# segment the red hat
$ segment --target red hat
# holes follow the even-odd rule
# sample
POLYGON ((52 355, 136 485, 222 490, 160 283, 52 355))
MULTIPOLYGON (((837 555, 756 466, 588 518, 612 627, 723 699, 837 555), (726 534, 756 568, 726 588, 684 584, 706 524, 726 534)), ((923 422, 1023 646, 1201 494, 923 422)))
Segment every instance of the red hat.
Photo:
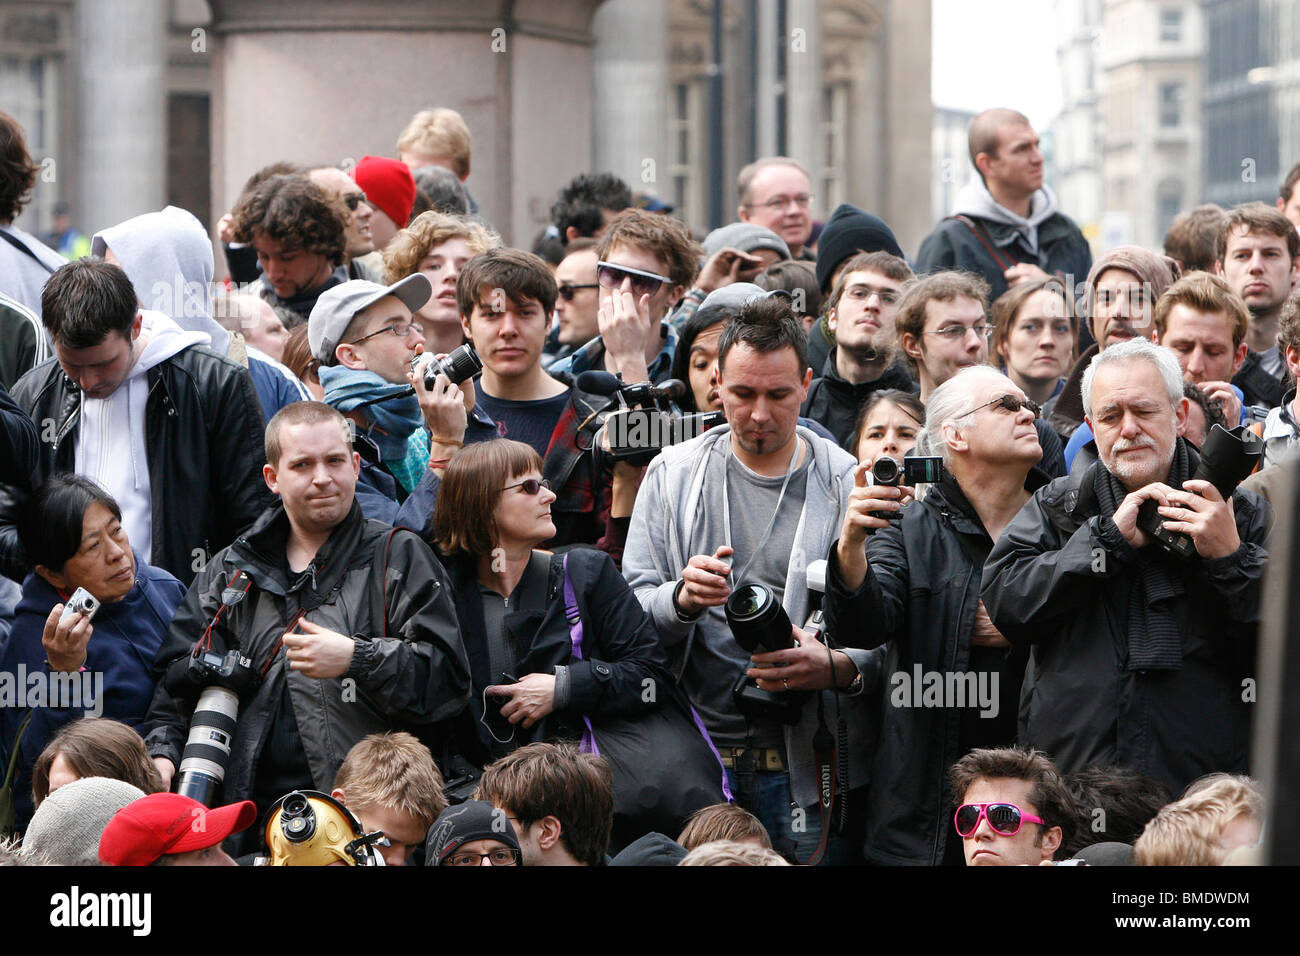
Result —
POLYGON ((191 798, 175 793, 155 793, 132 802, 117 812, 104 830, 99 843, 99 859, 109 866, 150 866, 162 856, 204 849, 220 843, 233 833, 240 832, 254 823, 257 815, 255 804, 247 800, 227 806, 209 809, 191 798))
POLYGON ((416 185, 409 167, 401 161, 382 157, 366 156, 352 169, 352 176, 365 193, 367 203, 380 209, 401 229, 408 225, 416 194, 416 185))

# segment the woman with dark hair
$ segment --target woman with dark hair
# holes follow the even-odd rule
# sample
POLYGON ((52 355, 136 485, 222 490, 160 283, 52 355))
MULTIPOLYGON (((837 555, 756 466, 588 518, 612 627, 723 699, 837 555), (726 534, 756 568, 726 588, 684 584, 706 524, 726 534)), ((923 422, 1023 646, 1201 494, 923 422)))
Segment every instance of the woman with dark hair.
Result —
POLYGON ((994 302, 990 310, 993 328, 989 351, 990 363, 1004 371, 1029 399, 1043 406, 1061 391, 1072 364, 1079 323, 1070 297, 1061 279, 1050 277, 1022 282, 1011 288, 994 302))
POLYGON ((35 806, 39 806, 48 795, 67 783, 87 777, 104 777, 123 781, 137 787, 146 794, 164 791, 164 787, 156 767, 148 755, 141 737, 134 729, 113 719, 85 718, 63 726, 48 743, 35 762, 32 771, 32 794, 35 806))
POLYGON ((542 461, 530 445, 503 439, 466 446, 446 469, 434 516, 434 534, 454 585, 456 609, 471 666, 473 689, 470 707, 458 733, 461 755, 479 766, 534 740, 582 737, 585 715, 633 716, 656 708, 671 684, 667 662, 652 622, 606 553, 578 547, 561 555, 534 550, 555 534, 549 511, 555 495, 541 478, 542 461), (581 658, 575 653, 566 608, 566 584, 570 586, 582 625, 581 658), (650 701, 643 692, 648 679, 661 690, 650 701))
POLYGON ((186 588, 167 572, 150 566, 132 551, 117 502, 93 481, 80 475, 53 475, 34 495, 19 523, 20 540, 35 570, 25 579, 10 638, 0 652, 0 673, 25 674, 27 692, 21 706, 0 707, 0 757, 7 761, 21 730, 19 769, 14 791, 18 820, 24 822, 33 809, 27 800, 31 767, 59 727, 85 716, 110 717, 134 726, 144 719, 154 693, 153 661, 186 588), (77 611, 64 616, 65 605, 78 589, 84 589, 100 605, 91 615, 77 611))
POLYGON ((718 305, 698 309, 684 325, 673 356, 670 377, 688 384, 688 393, 679 403, 685 413, 690 414, 721 409, 721 404, 716 379, 716 362, 718 341, 725 326, 735 315, 736 309, 728 306, 718 305))
POLYGON ((878 457, 887 456, 900 461, 914 449, 918 435, 925 426, 925 407, 916 395, 896 389, 882 389, 871 394, 861 407, 853 435, 851 447, 860 464, 872 465, 878 457))

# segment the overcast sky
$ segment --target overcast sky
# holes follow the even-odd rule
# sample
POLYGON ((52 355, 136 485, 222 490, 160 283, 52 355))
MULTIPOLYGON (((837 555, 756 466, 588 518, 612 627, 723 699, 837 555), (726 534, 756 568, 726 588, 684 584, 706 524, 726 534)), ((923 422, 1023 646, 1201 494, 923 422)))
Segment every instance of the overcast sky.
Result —
POLYGON ((1052 0, 932 0, 932 101, 938 105, 977 111, 996 106, 1018 109, 1040 130, 1048 127, 1061 108, 1061 90, 1056 58, 1056 28, 1052 0))

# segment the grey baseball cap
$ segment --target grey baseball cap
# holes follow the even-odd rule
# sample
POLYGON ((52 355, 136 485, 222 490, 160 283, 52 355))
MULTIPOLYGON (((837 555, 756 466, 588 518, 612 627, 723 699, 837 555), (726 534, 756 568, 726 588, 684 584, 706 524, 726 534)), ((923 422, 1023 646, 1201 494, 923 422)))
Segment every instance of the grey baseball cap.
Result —
POLYGON ((775 295, 781 297, 790 298, 789 293, 784 290, 765 290, 755 284, 746 282, 736 282, 716 289, 708 294, 699 307, 700 310, 716 306, 723 306, 737 313, 750 301, 775 295))
POLYGON ((414 273, 387 287, 367 280, 351 280, 333 287, 320 295, 310 314, 308 322, 308 343, 312 354, 324 367, 337 364, 334 352, 348 326, 357 313, 390 294, 396 297, 414 313, 424 306, 432 295, 432 284, 424 273, 414 273))

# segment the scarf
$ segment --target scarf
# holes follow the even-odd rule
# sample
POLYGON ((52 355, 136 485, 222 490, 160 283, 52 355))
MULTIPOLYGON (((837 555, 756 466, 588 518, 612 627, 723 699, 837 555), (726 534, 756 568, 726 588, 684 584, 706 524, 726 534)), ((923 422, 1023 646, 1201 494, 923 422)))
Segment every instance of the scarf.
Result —
MULTIPOLYGON (((1127 621, 1128 670, 1180 670, 1183 658, 1182 638, 1172 609, 1185 592, 1182 572, 1175 559, 1158 546, 1137 551, 1137 576, 1129 595, 1127 621)), ((1101 514, 1111 517, 1128 492, 1114 475, 1099 462, 1095 469, 1093 483, 1101 514)), ((1191 475, 1188 447, 1180 437, 1176 443, 1169 477, 1166 484, 1178 489, 1191 475)))
POLYGON ((319 376, 324 392, 324 401, 342 412, 357 410, 372 424, 365 434, 379 447, 382 461, 402 460, 406 456, 409 437, 425 423, 418 401, 408 385, 389 383, 372 371, 351 369, 341 366, 320 368, 319 376))

